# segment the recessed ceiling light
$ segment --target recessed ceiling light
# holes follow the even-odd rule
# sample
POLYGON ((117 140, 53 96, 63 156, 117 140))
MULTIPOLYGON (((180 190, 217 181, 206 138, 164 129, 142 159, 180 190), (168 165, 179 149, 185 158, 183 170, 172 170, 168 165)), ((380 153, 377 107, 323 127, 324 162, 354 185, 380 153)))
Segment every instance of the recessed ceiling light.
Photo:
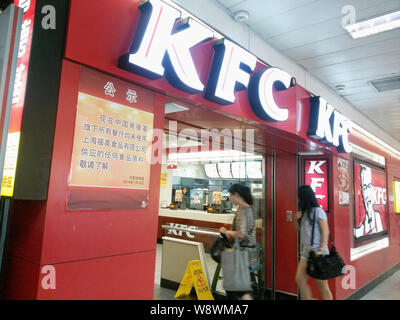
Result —
POLYGON ((248 20, 249 18, 249 13, 247 11, 241 10, 239 11, 237 11, 234 15, 234 19, 239 22, 244 22, 248 20))
POLYGON ((353 24, 344 27, 350 34, 354 39, 356 39, 373 35, 379 33, 395 29, 400 27, 400 10, 395 12, 391 13, 378 17, 353 24))

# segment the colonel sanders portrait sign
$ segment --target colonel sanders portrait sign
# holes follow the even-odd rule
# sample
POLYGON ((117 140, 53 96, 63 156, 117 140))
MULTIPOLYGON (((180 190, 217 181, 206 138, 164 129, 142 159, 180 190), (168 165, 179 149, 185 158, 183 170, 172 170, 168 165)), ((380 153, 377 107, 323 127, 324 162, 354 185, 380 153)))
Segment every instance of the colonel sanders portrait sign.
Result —
POLYGON ((375 236, 386 234, 388 230, 386 209, 387 201, 386 183, 385 172, 381 169, 374 168, 370 165, 358 162, 354 162, 354 169, 355 197, 355 217, 354 234, 355 240, 361 240, 375 236))

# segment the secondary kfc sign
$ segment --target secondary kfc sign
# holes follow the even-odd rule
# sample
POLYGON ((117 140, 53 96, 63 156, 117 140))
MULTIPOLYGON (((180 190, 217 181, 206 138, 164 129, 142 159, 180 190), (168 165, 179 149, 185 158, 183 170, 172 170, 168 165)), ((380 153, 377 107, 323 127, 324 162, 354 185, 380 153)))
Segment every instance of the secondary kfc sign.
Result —
POLYGON ((329 211, 329 193, 328 168, 328 160, 305 160, 304 167, 305 168, 304 175, 304 181, 306 185, 310 185, 314 191, 316 195, 318 202, 323 209, 327 212, 329 211))

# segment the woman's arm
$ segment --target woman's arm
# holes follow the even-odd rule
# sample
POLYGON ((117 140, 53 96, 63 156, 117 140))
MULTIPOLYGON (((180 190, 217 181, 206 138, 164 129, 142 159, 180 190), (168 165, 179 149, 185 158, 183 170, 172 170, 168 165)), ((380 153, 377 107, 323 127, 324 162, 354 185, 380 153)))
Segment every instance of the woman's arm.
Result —
POLYGON ((329 237, 329 228, 327 220, 320 219, 319 222, 320 227, 321 231, 321 238, 320 249, 315 253, 318 254, 322 254, 327 245, 329 237))
POLYGON ((236 231, 228 230, 225 228, 223 227, 219 229, 219 232, 226 235, 231 238, 235 238, 237 236, 238 238, 242 238, 244 237, 242 233, 240 231, 236 231))
POLYGON ((294 218, 293 220, 293 224, 296 231, 299 231, 299 220, 302 216, 303 215, 301 211, 300 211, 296 213, 294 218))
POLYGON ((241 239, 245 237, 244 236, 240 231, 227 231, 226 235, 231 238, 233 238, 237 237, 241 239))
POLYGON ((224 228, 220 228, 220 232, 226 235, 231 238, 233 238, 237 237, 241 239, 242 239, 246 237, 246 231, 247 223, 245 215, 242 211, 238 211, 236 214, 235 220, 235 224, 238 230, 237 231, 227 230, 224 228))

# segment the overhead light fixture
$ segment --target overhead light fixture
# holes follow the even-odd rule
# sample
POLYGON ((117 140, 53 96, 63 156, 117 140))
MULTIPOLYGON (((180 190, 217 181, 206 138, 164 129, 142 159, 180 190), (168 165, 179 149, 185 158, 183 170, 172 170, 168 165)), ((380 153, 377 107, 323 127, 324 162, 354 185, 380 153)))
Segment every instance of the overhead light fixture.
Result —
POLYGON ((383 32, 395 29, 400 27, 400 10, 395 12, 391 13, 378 17, 360 22, 345 26, 344 28, 349 32, 353 39, 363 38, 369 36, 383 32))
POLYGON ((186 111, 190 109, 181 105, 179 105, 175 103, 167 103, 165 106, 165 114, 174 113, 184 111, 186 111))
POLYGON ((236 150, 220 150, 216 151, 203 151, 199 152, 177 153, 172 153, 168 155, 168 160, 174 160, 180 162, 194 162, 201 161, 199 162, 233 161, 243 161, 258 160, 262 160, 263 157, 260 155, 256 155, 252 153, 248 153, 236 150))

